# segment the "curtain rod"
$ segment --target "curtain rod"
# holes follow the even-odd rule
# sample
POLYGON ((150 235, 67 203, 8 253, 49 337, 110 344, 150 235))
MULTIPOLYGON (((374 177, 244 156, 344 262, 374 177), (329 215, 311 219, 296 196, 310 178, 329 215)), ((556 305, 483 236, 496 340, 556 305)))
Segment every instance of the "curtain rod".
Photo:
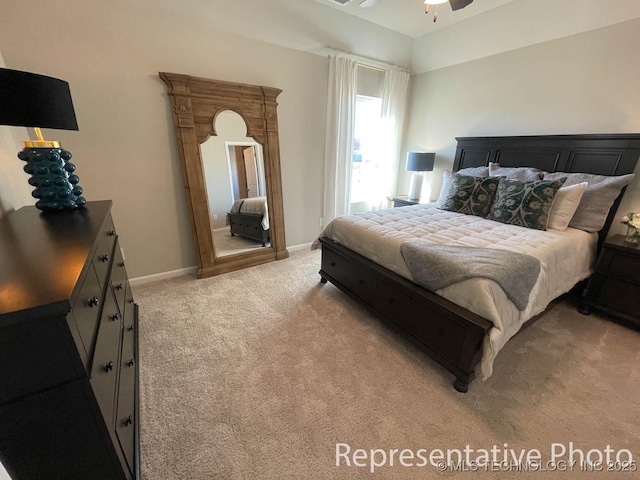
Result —
POLYGON ((357 62, 360 66, 368 68, 375 70, 383 71, 390 70, 398 70, 406 72, 410 70, 407 68, 398 66, 390 64, 380 61, 376 60, 366 57, 346 52, 339 50, 330 48, 326 50, 330 52, 328 55, 329 57, 333 56, 342 55, 351 58, 357 62))

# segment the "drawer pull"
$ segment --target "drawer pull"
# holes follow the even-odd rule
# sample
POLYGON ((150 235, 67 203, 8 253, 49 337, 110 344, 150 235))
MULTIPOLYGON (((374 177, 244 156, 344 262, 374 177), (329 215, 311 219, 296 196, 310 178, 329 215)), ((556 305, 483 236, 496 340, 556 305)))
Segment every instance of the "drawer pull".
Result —
POLYGON ((122 261, 118 263, 118 266, 121 267, 125 267, 125 265, 124 261, 122 261))
POLYGON ((111 314, 109 318, 112 319, 110 320, 115 322, 115 321, 119 320, 120 317, 118 313, 113 313, 115 314, 111 314))
POLYGON ((132 304, 134 303, 134 299, 132 298, 131 297, 128 301, 128 303, 132 304))
POLYGON ((123 285, 120 283, 121 284, 116 284, 114 287, 114 289, 119 291, 123 289, 123 285))
POLYGON ((127 366, 132 367, 135 365, 135 359, 131 359, 126 362, 127 366))
POLYGON ((93 297, 88 300, 88 304, 90 308, 96 307, 99 306, 100 302, 98 298, 97 297, 93 297))
POLYGON ((437 336, 443 336, 444 334, 444 330, 440 328, 435 331, 437 332, 435 332, 437 336))
POLYGON ((111 230, 110 230, 108 231, 107 232, 107 236, 111 237, 115 236, 115 231, 111 230))
POLYGON ((103 255, 99 256, 99 260, 102 262, 108 262, 110 257, 109 256, 109 255, 104 254, 106 255, 103 255))
POLYGON ((131 332, 134 330, 134 326, 132 325, 131 325, 127 327, 127 330, 131 332))
POLYGON ((133 421, 133 417, 131 416, 129 416, 124 419, 124 427, 132 425, 133 421))
POLYGON ((114 364, 111 360, 104 365, 104 368, 105 372, 109 372, 113 370, 114 366, 114 364))

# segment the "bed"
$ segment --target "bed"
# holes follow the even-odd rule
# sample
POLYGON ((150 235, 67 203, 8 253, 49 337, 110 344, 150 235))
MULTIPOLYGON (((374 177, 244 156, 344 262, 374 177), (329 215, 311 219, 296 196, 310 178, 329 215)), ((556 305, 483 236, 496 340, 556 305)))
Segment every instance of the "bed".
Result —
POLYGON ((266 242, 270 240, 269 223, 269 217, 266 196, 241 199, 234 202, 227 216, 227 221, 230 226, 230 231, 232 236, 237 235, 261 242, 262 246, 266 247, 266 242))
MULTIPOLYGON (((485 378, 491 375, 493 360, 504 344, 526 324, 539 317, 551 301, 589 277, 600 245, 605 239, 624 191, 623 187, 609 210, 604 212, 602 225, 597 232, 587 232, 574 227, 562 231, 540 231, 439 209, 434 205, 419 205, 343 217, 330 223, 316 243, 322 247, 321 281, 331 283, 371 309, 455 375, 454 387, 461 392, 466 392, 477 371, 485 378), (424 287, 425 278, 414 271, 416 263, 405 263, 407 245, 423 247, 424 243, 438 244, 429 250, 474 247, 472 253, 485 249, 500 250, 538 261, 540 267, 527 301, 518 303, 498 285, 499 280, 471 278, 434 291, 424 287)), ((621 178, 634 171, 640 152, 640 134, 615 135, 574 135, 506 137, 458 137, 453 172, 497 163, 502 168, 531 167, 547 172, 552 179, 555 172, 582 173, 621 178)), ((437 264, 426 261, 427 270, 437 264)))

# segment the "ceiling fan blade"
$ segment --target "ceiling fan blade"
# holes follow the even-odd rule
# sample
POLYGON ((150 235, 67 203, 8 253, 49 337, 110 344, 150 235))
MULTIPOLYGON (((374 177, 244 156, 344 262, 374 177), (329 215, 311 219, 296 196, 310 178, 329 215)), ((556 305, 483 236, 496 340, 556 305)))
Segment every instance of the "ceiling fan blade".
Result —
POLYGON ((449 0, 449 2, 451 6, 452 11, 455 11, 463 8, 467 6, 473 2, 473 0, 449 0))

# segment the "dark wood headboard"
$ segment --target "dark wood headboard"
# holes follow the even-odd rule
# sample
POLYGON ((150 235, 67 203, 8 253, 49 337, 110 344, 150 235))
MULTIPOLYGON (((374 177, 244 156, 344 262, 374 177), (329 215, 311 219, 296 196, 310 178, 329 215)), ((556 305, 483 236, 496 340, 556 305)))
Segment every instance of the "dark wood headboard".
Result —
MULTIPOLYGON (((534 167, 549 172, 567 172, 574 173, 581 172, 607 176, 616 176, 633 173, 640 156, 640 134, 584 134, 580 135, 478 137, 455 137, 458 143, 454 161, 453 172, 467 167, 488 166, 489 162, 499 163, 501 167, 534 167)), ((612 206, 604 227, 600 232, 600 244, 605 240, 623 195, 624 189, 612 206)))

